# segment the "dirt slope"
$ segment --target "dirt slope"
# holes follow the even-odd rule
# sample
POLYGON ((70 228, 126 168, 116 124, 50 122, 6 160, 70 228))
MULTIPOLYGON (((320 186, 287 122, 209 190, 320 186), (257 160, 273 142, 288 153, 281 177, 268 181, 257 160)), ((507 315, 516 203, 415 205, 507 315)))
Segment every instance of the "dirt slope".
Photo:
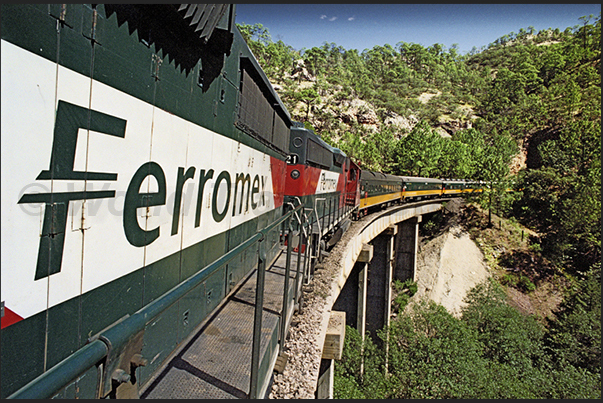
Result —
POLYGON ((464 305, 463 299, 469 290, 489 277, 490 273, 484 261, 482 253, 466 232, 459 226, 455 224, 440 235, 428 242, 422 249, 417 257, 416 279, 417 283, 417 292, 414 299, 428 298, 443 306, 455 317, 460 317, 461 309, 464 305))
POLYGON ((507 275, 522 275, 530 278, 535 285, 535 289, 527 292, 511 286, 505 286, 508 303, 526 315, 534 315, 544 323, 547 318, 552 318, 563 297, 564 282, 541 256, 530 251, 528 237, 536 234, 526 228, 517 229, 506 223, 501 227, 501 219, 493 214, 492 218, 496 225, 487 226, 488 213, 473 205, 466 205, 462 199, 456 199, 446 205, 439 233, 431 238, 424 237, 420 239, 416 273, 417 292, 411 301, 426 298, 442 305, 455 317, 459 317, 464 304, 463 299, 472 287, 493 275, 500 283, 507 275), (504 256, 519 256, 525 259, 514 258, 515 268, 504 267, 504 256), (519 238, 518 232, 526 231, 526 239, 519 238))
POLYGON ((429 299, 443 306, 455 317, 460 317, 461 309, 465 304, 463 300, 468 291, 476 285, 487 279, 491 274, 489 269, 485 263, 482 252, 459 223, 459 214, 463 205, 463 199, 456 199, 446 204, 444 215, 444 221, 440 233, 427 241, 421 240, 418 251, 416 272, 417 292, 412 300, 429 299))

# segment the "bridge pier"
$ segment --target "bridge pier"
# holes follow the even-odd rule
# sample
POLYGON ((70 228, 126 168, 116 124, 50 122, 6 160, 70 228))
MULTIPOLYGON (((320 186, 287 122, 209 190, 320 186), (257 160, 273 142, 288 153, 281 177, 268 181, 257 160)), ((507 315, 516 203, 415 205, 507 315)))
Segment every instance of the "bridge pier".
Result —
POLYGON ((392 265, 392 261, 394 254, 394 237, 398 229, 396 225, 390 225, 382 232, 371 241, 374 249, 373 257, 368 266, 367 296, 366 302, 370 309, 366 311, 366 330, 368 330, 373 340, 378 340, 376 331, 388 325, 391 312, 391 286, 393 270, 392 265))
POLYGON ((422 215, 417 215, 395 224, 391 224, 383 231, 372 239, 369 244, 364 244, 332 309, 346 312, 347 325, 356 328, 363 338, 367 329, 373 339, 377 341, 376 331, 388 325, 391 312, 391 283, 395 280, 404 281, 408 279, 415 281, 416 263, 418 247, 418 230, 419 224, 422 220, 422 215))
POLYGON ((334 359, 326 359, 322 358, 320 363, 319 376, 317 387, 315 394, 315 399, 333 399, 334 373, 334 359))
POLYGON ((373 256, 373 245, 367 244, 363 244, 359 257, 354 265, 346 282, 332 308, 333 311, 342 311, 346 312, 346 325, 357 329, 360 335, 364 336, 366 325, 367 289, 367 283, 368 266, 373 256))
POLYGON ((418 247, 418 230, 419 224, 422 220, 422 216, 419 215, 398 223, 398 233, 396 237, 395 244, 394 279, 402 282, 408 279, 416 282, 416 262, 418 247))
MULTIPOLYGON (((332 306, 332 311, 344 311, 346 315, 346 324, 357 329, 363 339, 367 331, 372 340, 387 349, 387 341, 383 344, 377 335, 377 331, 390 324, 392 291, 392 281, 397 280, 404 281, 408 279, 415 281, 416 265, 418 246, 418 228, 424 214, 428 214, 441 209, 441 203, 427 203, 412 207, 398 209, 389 214, 383 215, 362 229, 354 240, 350 241, 347 252, 342 259, 343 267, 337 285, 339 291, 332 306)), ((324 398, 332 398, 332 371, 335 364, 332 360, 322 360, 319 377, 320 389, 315 395, 324 398)), ((363 362, 359 371, 363 372, 363 362)))
POLYGON ((367 302, 368 266, 373 256, 373 246, 365 243, 356 265, 359 266, 358 274, 357 297, 357 304, 356 327, 363 340, 366 328, 366 314, 367 302))

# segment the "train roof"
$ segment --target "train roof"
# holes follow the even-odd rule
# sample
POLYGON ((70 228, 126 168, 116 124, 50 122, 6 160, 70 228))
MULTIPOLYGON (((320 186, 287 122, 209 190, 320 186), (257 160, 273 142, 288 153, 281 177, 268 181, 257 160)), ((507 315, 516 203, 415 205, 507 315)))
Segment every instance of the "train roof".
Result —
POLYGON ((408 182, 416 183, 420 182, 429 183, 441 183, 444 182, 440 179, 428 178, 424 177, 420 177, 402 176, 403 181, 408 182))
POLYGON ((341 149, 337 148, 333 148, 333 151, 334 153, 343 155, 344 157, 348 157, 347 156, 341 149))
POLYGON ((294 130, 305 131, 307 134, 307 136, 331 152, 337 154, 343 154, 343 156, 347 156, 344 152, 337 148, 333 147, 327 143, 317 134, 314 131, 303 126, 303 123, 299 122, 293 121, 291 128, 292 132, 294 130))
POLYGON ((361 179, 368 180, 383 180, 400 181, 401 177, 393 175, 383 173, 379 172, 375 172, 366 170, 361 170, 361 179))

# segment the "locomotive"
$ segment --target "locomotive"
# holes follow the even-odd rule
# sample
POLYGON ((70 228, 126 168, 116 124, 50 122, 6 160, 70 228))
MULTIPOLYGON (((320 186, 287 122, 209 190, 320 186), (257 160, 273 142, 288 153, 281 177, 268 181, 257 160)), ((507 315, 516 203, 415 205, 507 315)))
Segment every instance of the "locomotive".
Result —
MULTIPOLYGON (((314 261, 340 238, 350 221, 374 209, 401 202, 479 192, 483 186, 475 182, 394 176, 360 169, 344 152, 328 145, 316 134, 293 120, 236 27, 234 5, 1 4, 2 245, 1 396, 5 398, 128 317, 193 276, 203 278, 200 286, 146 327, 142 352, 149 362, 135 368, 139 383, 147 384, 176 349, 256 266, 246 253, 238 261, 216 268, 210 265, 297 206, 303 205, 312 224, 308 244, 314 261), (187 314, 185 323, 174 318, 187 314)), ((279 231, 269 233, 266 260, 273 260, 279 252, 279 231)), ((100 396, 94 380, 79 383, 78 397, 100 396)))

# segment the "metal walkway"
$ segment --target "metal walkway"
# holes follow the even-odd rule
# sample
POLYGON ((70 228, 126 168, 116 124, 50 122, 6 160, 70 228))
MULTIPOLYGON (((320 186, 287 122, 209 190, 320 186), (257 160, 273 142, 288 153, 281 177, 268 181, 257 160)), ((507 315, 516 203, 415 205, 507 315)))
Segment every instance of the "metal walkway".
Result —
MULTIPOLYGON (((253 337, 257 268, 207 320, 200 329, 170 361, 142 393, 141 398, 157 399, 232 398, 248 398, 250 394, 253 337)), ((284 247, 277 257, 274 264, 265 272, 265 282, 260 349, 260 368, 263 368, 264 376, 260 381, 259 398, 269 393, 268 387, 279 350, 280 317, 283 307, 283 300, 285 276, 286 255, 284 247)), ((298 253, 292 253, 288 288, 290 297, 295 291, 295 284, 298 253)), ((287 328, 294 309, 289 303, 287 318, 287 328)), ((300 292, 302 280, 299 280, 297 292, 300 292)))

